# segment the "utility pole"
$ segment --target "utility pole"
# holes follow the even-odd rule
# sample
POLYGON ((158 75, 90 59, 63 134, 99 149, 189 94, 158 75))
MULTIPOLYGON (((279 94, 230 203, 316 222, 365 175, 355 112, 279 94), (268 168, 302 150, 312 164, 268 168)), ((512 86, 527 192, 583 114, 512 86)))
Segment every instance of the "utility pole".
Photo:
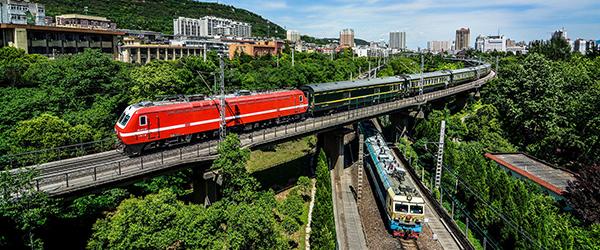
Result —
POLYGON ((219 96, 220 104, 220 118, 221 120, 220 125, 220 129, 219 134, 221 143, 225 138, 226 136, 226 120, 225 111, 226 109, 224 83, 224 64, 223 55, 219 55, 220 61, 220 98, 219 96))
POLYGON ((203 61, 206 62, 207 56, 207 46, 208 45, 204 44, 203 55, 203 61))
POLYGON ((497 55, 496 57, 496 61, 495 59, 496 65, 496 72, 498 72, 499 63, 499 59, 497 55))
POLYGON ((371 63, 369 59, 369 66, 368 75, 368 79, 372 78, 371 77, 371 63))
POLYGON ((292 66, 293 68, 295 64, 294 57, 295 46, 296 47, 294 42, 294 47, 292 49, 292 66))

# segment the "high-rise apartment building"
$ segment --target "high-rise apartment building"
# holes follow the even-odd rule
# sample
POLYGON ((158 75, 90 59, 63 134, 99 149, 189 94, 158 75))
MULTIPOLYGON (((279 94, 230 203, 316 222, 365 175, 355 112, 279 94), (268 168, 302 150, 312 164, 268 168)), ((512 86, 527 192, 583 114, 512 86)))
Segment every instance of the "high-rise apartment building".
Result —
POLYGON ((450 50, 452 45, 451 41, 430 41, 428 43, 427 42, 428 50, 433 53, 438 53, 445 52, 450 50))
POLYGON ((174 36, 202 36, 206 37, 213 36, 230 36, 246 38, 247 37, 251 37, 251 25, 247 23, 234 21, 229 19, 220 18, 211 16, 206 16, 199 19, 180 17, 173 20, 174 30, 174 36))
POLYGON ((468 28, 461 28, 458 30, 456 30, 455 49, 458 50, 464 50, 469 49, 470 39, 470 29, 468 28))
POLYGON ((301 36, 299 32, 295 30, 289 30, 287 31, 286 40, 287 40, 293 43, 299 42, 301 40, 301 36))
POLYGON ((576 39, 574 43, 574 51, 577 52, 582 53, 580 54, 584 55, 586 54, 587 46, 587 41, 583 39, 576 39))
POLYGON ((563 28, 560 29, 555 31, 552 36, 553 39, 560 38, 565 39, 563 40, 568 40, 567 31, 563 28))
POLYGON ((345 47, 353 47, 355 46, 354 39, 354 30, 352 29, 345 29, 340 32, 340 46, 345 47))
POLYGON ((45 25, 45 9, 44 5, 36 3, 31 2, 28 0, 0 0, 0 23, 15 24, 43 25, 45 25))
POLYGON ((406 33, 404 32, 390 32, 389 36, 389 45, 391 49, 398 49, 402 50, 406 49, 406 33))

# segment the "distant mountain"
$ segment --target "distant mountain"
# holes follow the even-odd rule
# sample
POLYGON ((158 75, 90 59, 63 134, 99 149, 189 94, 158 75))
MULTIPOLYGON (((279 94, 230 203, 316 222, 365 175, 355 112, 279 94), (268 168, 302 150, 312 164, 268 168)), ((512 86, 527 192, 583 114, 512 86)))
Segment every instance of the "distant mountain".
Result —
POLYGON ((253 36, 265 36, 269 35, 277 37, 284 38, 286 34, 285 30, 280 26, 269 21, 261 16, 246 10, 227 5, 214 3, 200 2, 189 0, 35 0, 46 5, 47 16, 53 16, 72 13, 80 14, 84 14, 85 7, 87 7, 87 14, 106 17, 111 20, 117 23, 117 28, 150 30, 173 34, 173 19, 180 16, 194 18, 199 18, 208 15, 230 19, 245 22, 252 24, 252 32, 253 36))

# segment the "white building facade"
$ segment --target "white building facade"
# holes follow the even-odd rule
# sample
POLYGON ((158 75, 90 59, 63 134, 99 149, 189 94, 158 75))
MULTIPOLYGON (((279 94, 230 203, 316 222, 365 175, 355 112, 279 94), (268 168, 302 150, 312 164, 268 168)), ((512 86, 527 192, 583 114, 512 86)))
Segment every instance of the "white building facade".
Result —
POLYGON ((291 41, 289 42, 295 43, 299 42, 301 40, 301 36, 299 32, 295 30, 288 30, 286 34, 286 40, 291 41))
POLYGON ((389 45, 391 49, 404 50, 406 49, 406 33, 404 32, 390 32, 389 36, 389 45))
POLYGON ((245 38, 251 37, 251 32, 252 26, 247 23, 234 21, 229 19, 219 18, 211 16, 206 16, 199 19, 180 17, 173 20, 174 30, 174 36, 214 37, 217 36, 229 36, 245 38))
POLYGON ((574 49, 573 47, 574 52, 578 52, 584 55, 586 54, 587 46, 587 41, 583 39, 576 39, 574 43, 574 49))
POLYGON ((439 53, 446 52, 451 50, 452 42, 450 41, 430 41, 426 44, 428 45, 428 50, 433 53, 439 53))
POLYGON ((476 50, 482 52, 488 52, 497 51, 506 52, 507 50, 507 42, 506 38, 502 35, 492 36, 481 36, 481 35, 476 38, 476 50))
POLYGON ((45 8, 43 4, 33 3, 28 0, 0 0, 0 23, 17 24, 41 25, 45 25, 45 8))

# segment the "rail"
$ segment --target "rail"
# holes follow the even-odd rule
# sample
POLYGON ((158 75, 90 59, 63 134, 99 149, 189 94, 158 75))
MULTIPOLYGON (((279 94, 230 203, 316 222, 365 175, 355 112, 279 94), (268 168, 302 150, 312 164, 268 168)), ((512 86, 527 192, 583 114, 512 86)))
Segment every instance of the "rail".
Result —
MULTIPOLYGON (((452 234, 454 239, 459 243, 461 248, 469 250, 474 250, 475 248, 472 244, 468 239, 466 235, 464 235, 462 230, 459 228, 451 217, 433 195, 430 190, 426 188, 422 182, 418 181, 419 179, 413 167, 406 167, 408 171, 415 183, 422 192, 422 193, 431 204, 433 208, 443 221, 452 234)), ((394 146, 393 149, 397 155, 402 155, 403 157, 401 159, 406 166, 412 166, 406 160, 403 155, 398 148, 394 146)))
MULTIPOLYGON (((42 174, 34 179, 37 190, 47 192, 51 195, 60 195, 92 188, 126 180, 159 171, 163 171, 183 164, 215 160, 217 151, 217 140, 209 141, 161 151, 133 158, 121 156, 114 151, 27 167, 37 169, 42 174), (107 160, 99 159, 104 154, 112 154, 117 156, 104 156, 107 160)), ((417 96, 346 111, 326 116, 310 118, 298 122, 276 126, 239 135, 243 147, 253 147, 323 131, 393 112, 400 109, 421 104, 472 89, 477 88, 495 76, 494 71, 487 76, 475 81, 446 89, 432 92, 417 96)))

